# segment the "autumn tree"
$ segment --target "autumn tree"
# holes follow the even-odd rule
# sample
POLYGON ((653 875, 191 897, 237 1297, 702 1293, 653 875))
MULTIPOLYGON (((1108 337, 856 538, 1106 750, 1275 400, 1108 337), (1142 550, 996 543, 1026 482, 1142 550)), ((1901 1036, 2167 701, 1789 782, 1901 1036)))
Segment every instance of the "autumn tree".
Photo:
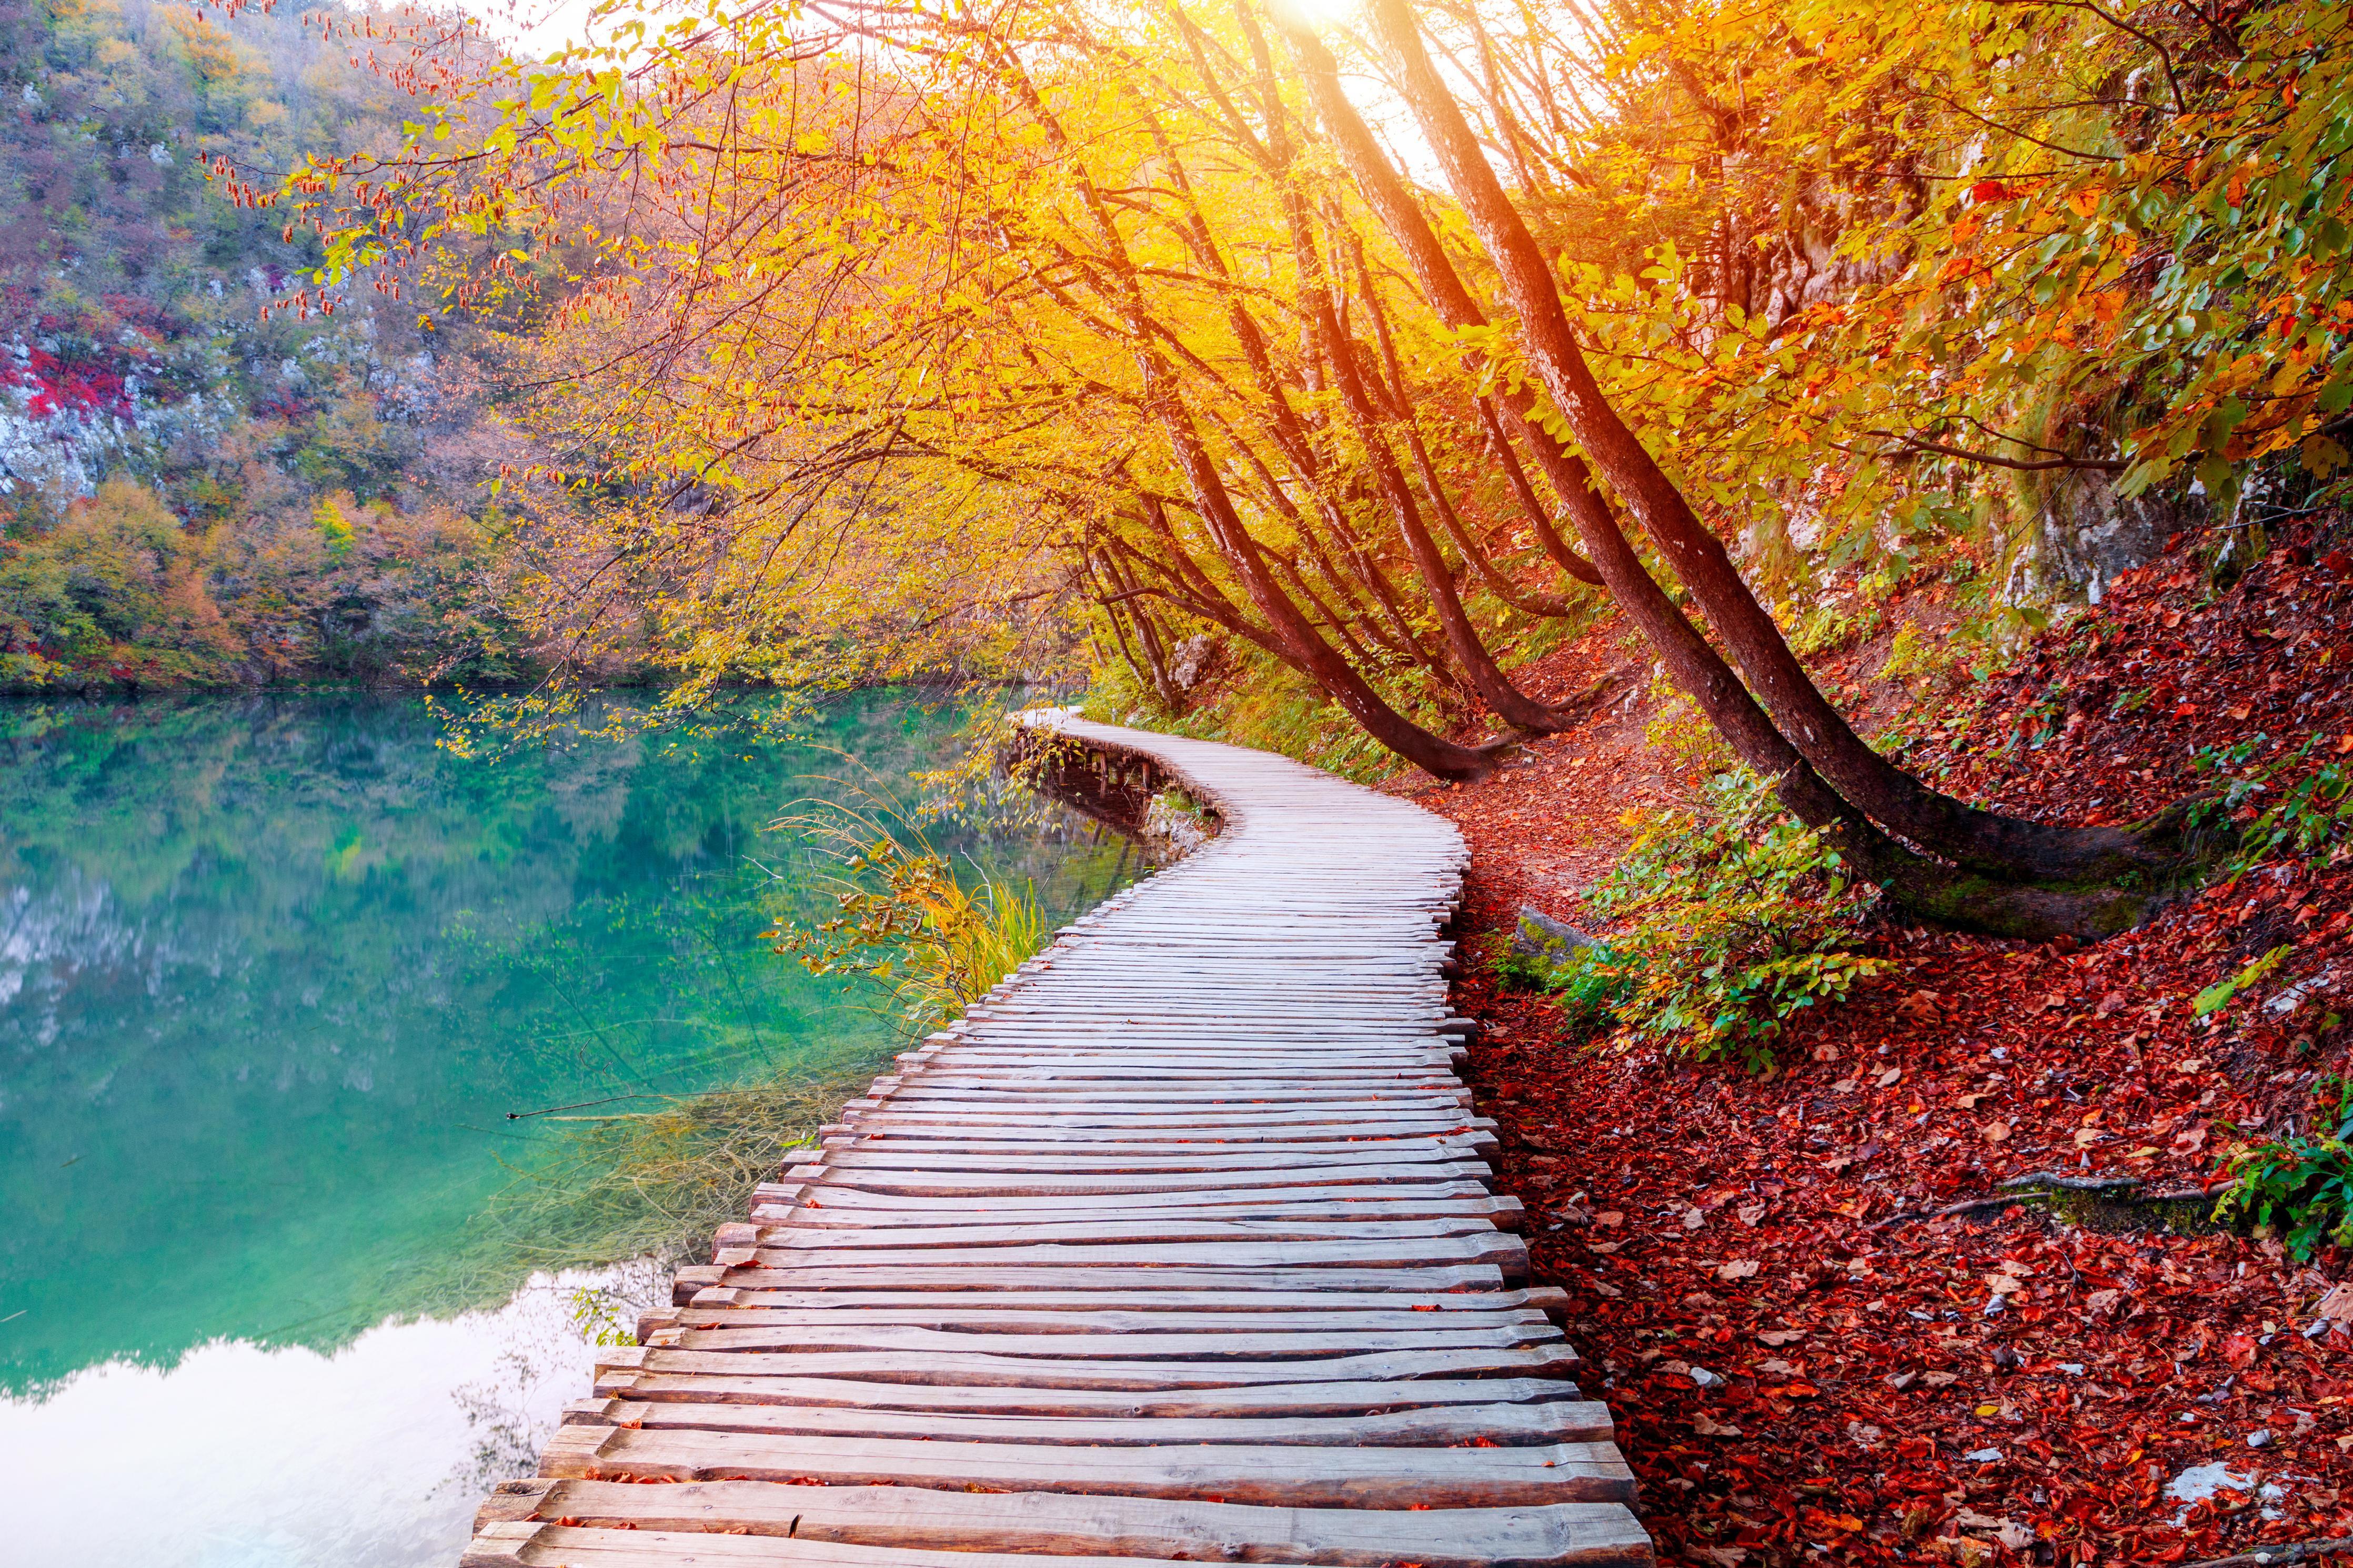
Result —
POLYGON ((1025 601, 1091 602, 1140 676, 1164 689, 1174 624, 1210 625, 1299 672, 1398 755, 1449 777, 1477 777, 1487 752, 1449 739, 1398 700, 1415 690, 1522 731, 1561 728, 1577 716, 1525 693, 1495 653, 1492 627, 1568 615, 1597 583, 1735 752, 1921 912, 1998 931, 2100 934, 2137 919, 2186 875, 2178 812, 2137 829, 2028 822, 1957 800, 1867 744, 1815 683, 1728 542, 1773 537, 1788 495, 1827 450, 1856 459, 1844 527, 1886 539, 1876 508, 1912 518, 1957 465, 2006 473, 2065 468, 2158 485, 2189 458, 2211 499, 2233 484, 2234 466, 2288 448, 2316 472, 2339 459, 2332 295, 2296 247, 2343 244, 2336 185, 2297 207, 2285 182, 2297 150, 2335 145, 2327 28, 2289 7, 2234 22, 2231 47, 2067 4, 1957 7, 1899 18, 1800 3, 1768 14, 1644 8, 1522 10, 1368 0, 1359 37, 1243 1, 1102 15, 1076 0, 960 10, 820 0, 790 16, 635 18, 628 44, 543 65, 508 61, 396 162, 318 164, 294 187, 341 261, 363 265, 431 246, 441 234, 510 232, 516 261, 569 257, 546 384, 567 442, 563 479, 598 502, 574 563, 573 603, 650 586, 681 663, 707 673, 832 668, 963 615, 1025 601), (2011 360, 2094 377, 2116 322, 2140 321, 2144 338, 2210 330, 2217 291, 2253 283, 2248 261, 2190 220, 2169 235, 2170 267, 2130 272, 2153 214, 2186 193, 2211 226, 2272 202, 2263 274, 2302 291, 2263 304, 2284 368, 2159 363, 2108 394, 2137 413, 2103 450, 2010 430, 2011 360), (1836 300, 1777 294, 1765 219, 1742 172, 1801 169, 1800 210, 1846 214, 1836 300), (1715 184, 1674 213, 1641 208, 1657 239, 1622 219, 1637 142, 1715 184), (1373 70, 1444 194, 1420 187, 1346 73, 1373 70), (2092 69, 2067 97, 2028 87, 2031 49, 2055 42, 2092 69), (2020 205, 2058 192, 2090 234, 2020 205), (2175 275, 2192 257, 2215 268, 2191 306, 2175 275), (2010 203, 1999 260, 1967 248, 2010 203), (951 559, 989 584, 950 608, 951 559), (2181 309, 2158 334, 2145 300, 2181 309))

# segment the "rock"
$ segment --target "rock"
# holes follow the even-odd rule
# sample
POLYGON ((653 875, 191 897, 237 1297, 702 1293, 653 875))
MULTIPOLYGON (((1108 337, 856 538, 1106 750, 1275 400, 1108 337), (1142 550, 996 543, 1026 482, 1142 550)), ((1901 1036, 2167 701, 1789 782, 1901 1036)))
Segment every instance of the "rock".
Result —
POLYGON ((1514 952, 1555 968, 1576 952, 1600 946, 1596 939, 1567 923, 1552 919, 1531 906, 1523 905, 1518 913, 1518 921, 1512 945, 1514 952))
POLYGON ((1184 858, 1203 846, 1214 836, 1216 826, 1214 816, 1177 790, 1164 790, 1149 800, 1139 837, 1159 860, 1167 861, 1184 858))
POLYGON ((1208 634, 1197 634, 1177 643, 1170 672, 1171 679, 1180 690, 1191 690, 1206 675, 1212 661, 1213 646, 1208 634))

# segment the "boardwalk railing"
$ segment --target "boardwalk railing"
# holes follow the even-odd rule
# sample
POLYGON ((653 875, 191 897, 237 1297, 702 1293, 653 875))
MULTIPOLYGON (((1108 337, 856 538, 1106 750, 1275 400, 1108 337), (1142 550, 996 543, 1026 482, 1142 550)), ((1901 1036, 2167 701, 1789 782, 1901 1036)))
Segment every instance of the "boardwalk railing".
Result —
POLYGON ((1558 1289, 1528 1287, 1518 1204, 1490 1193, 1492 1133, 1454 1074, 1441 937, 1466 857, 1454 828, 1423 810, 1261 752, 1065 721, 1073 739, 1149 752, 1219 807, 1225 832, 1193 857, 1096 909, 953 1027, 911 1053, 721 1236, 714 1265, 680 1271, 678 1308, 647 1315, 638 1346, 599 1352, 594 1398, 572 1406, 535 1479, 504 1484, 484 1507, 465 1565, 809 1564, 875 1568, 1114 1568, 1122 1563, 1232 1562, 1380 1565, 1639 1564, 1651 1557, 1605 1405, 1580 1398, 1558 1289))

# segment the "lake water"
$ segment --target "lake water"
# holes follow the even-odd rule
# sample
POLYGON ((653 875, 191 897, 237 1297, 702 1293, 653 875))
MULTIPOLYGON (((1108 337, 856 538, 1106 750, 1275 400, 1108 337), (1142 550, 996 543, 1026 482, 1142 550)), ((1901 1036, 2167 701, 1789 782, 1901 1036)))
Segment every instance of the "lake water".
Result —
MULTIPOLYGON (((813 722, 815 745, 726 730, 535 747, 493 762, 453 755, 419 700, 343 695, 280 695, 95 705, 0 702, 0 1561, 173 1568, 397 1568, 452 1562, 481 1489, 522 1463, 566 1399, 586 1395, 586 1347, 567 1310, 575 1284, 650 1285, 650 1277, 483 1275, 448 1268, 495 1194, 573 1135, 560 1114, 615 1114, 672 1094, 778 1073, 814 1079, 871 1068, 902 1042, 871 997, 809 975, 760 938, 776 920, 822 916, 828 862, 771 822, 807 797, 857 787, 912 800, 908 774, 950 753, 954 719, 887 696, 849 700, 813 722)), ((1073 913, 1140 870, 1127 847, 1066 816, 1017 833, 940 838, 959 861, 1030 880, 1056 913, 1073 913)))

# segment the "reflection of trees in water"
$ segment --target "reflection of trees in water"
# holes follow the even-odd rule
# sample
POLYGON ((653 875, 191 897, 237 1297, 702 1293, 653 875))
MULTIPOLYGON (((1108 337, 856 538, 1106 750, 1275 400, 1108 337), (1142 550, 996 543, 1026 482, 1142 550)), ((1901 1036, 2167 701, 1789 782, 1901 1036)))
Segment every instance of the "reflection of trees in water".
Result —
POLYGON ((471 1447, 434 1493, 480 1498, 502 1481, 533 1475, 542 1451, 560 1423, 562 1406, 584 1389, 590 1346, 597 1342, 595 1319, 580 1310, 585 1297, 611 1321, 631 1321, 637 1311, 669 1300, 668 1269, 651 1260, 638 1260, 589 1275, 537 1276, 504 1308, 485 1317, 504 1342, 492 1376, 458 1386, 450 1394, 470 1427, 471 1447))
MULTIPOLYGON (((765 829, 786 804, 849 763, 827 751, 753 738, 659 736, 534 750, 487 763, 437 750, 432 718, 412 699, 261 696, 115 704, 0 704, 0 1314, 26 1310, 0 1350, 0 1387, 25 1387, 112 1355, 166 1363, 216 1335, 331 1347, 390 1313, 498 1300, 517 1277, 440 1276, 450 1236, 504 1179, 496 1161, 528 1169, 571 1146, 552 1119, 510 1123, 504 1114, 627 1092, 677 1093, 754 1076, 836 1074, 889 1046, 886 1031, 757 940, 777 905, 822 896, 797 872, 801 852, 765 829), (71 1282, 132 1265, 179 1288, 89 1300, 71 1282)), ((1027 827, 1018 838, 961 834, 955 851, 1032 878, 1059 913, 1099 897, 1125 847, 1066 820, 1027 827)), ((819 738, 894 783, 941 758, 954 719, 863 696, 820 716, 819 738)))

